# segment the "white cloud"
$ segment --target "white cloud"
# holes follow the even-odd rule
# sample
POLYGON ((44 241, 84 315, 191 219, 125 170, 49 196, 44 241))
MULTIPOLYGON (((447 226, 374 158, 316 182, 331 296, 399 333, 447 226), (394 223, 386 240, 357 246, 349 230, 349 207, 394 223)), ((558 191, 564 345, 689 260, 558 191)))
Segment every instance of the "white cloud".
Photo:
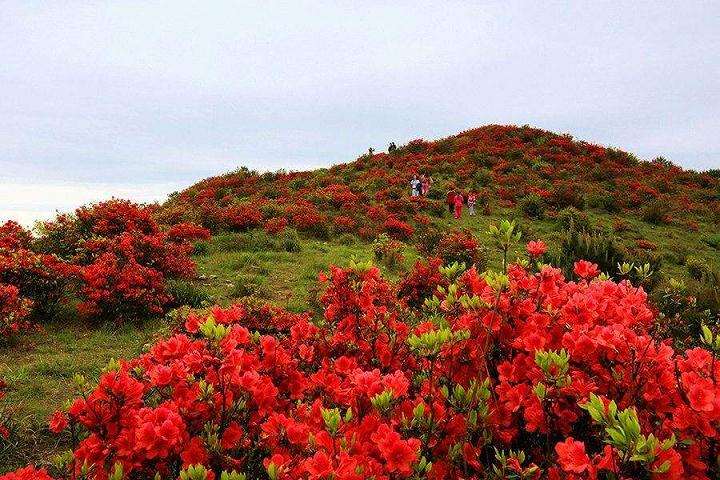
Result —
POLYGON ((149 203, 166 200, 168 194, 183 187, 179 185, 167 183, 139 185, 128 185, 109 183, 25 183, 21 184, 13 183, 3 183, 0 189, 0 222, 7 220, 14 220, 30 228, 36 220, 43 220, 52 218, 58 212, 69 212, 84 204, 106 200, 114 197, 128 199, 142 203, 149 203))

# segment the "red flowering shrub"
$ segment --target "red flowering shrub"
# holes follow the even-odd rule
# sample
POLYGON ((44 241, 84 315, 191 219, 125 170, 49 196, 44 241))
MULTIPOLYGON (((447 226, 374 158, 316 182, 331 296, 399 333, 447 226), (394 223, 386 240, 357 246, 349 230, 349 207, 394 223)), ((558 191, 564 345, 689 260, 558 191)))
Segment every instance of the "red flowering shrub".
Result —
MULTIPOLYGON (((20 316, 24 317, 29 313, 28 309, 31 305, 36 316, 47 314, 65 297, 70 284, 77 274, 77 269, 72 265, 51 254, 39 253, 31 249, 32 236, 29 232, 13 222, 8 222, 0 227, 0 285, 11 286, 17 289, 14 295, 28 300, 22 300, 23 306, 19 311, 25 312, 20 316)), ((7 309, 13 309, 12 305, 17 305, 14 301, 8 300, 7 309)), ((25 323, 18 320, 16 327, 22 328, 25 323)), ((19 315, 15 315, 15 319, 19 319, 19 315)), ((8 294, 7 299, 13 296, 8 294)))
POLYGON ((426 260, 417 261, 410 272, 401 281, 398 286, 398 295, 406 302, 408 306, 414 309, 420 309, 426 300, 430 298, 437 292, 438 287, 448 287, 448 282, 445 276, 441 273, 442 261, 441 259, 434 257, 426 260))
POLYGON ((357 224, 354 219, 344 215, 340 215, 334 218, 334 227, 335 231, 340 232, 351 232, 355 230, 357 224))
POLYGON ((389 216, 385 221, 383 225, 383 229, 387 234, 393 238, 401 240, 407 239, 413 235, 414 228, 408 224, 399 220, 393 216, 389 216))
POLYGON ((203 240, 210 240, 210 231, 193 223, 179 223, 172 226, 167 232, 167 237, 169 241, 176 242, 203 240))
POLYGON ((287 228, 288 222, 284 217, 276 217, 269 219, 265 224, 264 229, 268 234, 276 235, 282 232, 287 228))
POLYGON ((58 217, 57 222, 46 222, 39 243, 52 253, 62 256, 79 270, 79 294, 82 301, 80 308, 85 314, 117 319, 132 319, 162 312, 164 308, 173 298, 165 290, 166 279, 189 277, 194 274, 196 264, 189 258, 194 240, 209 238, 209 231, 192 223, 179 223, 164 232, 153 218, 153 208, 122 200, 113 200, 79 208, 74 216, 64 215, 58 217))
POLYGON ((426 255, 431 256, 436 256, 442 259, 445 264, 450 264, 455 262, 464 263, 467 267, 475 265, 480 270, 485 269, 486 260, 484 252, 479 242, 471 232, 467 230, 455 230, 442 235, 432 250, 421 252, 426 255))
POLYGON ((22 248, 28 248, 32 239, 31 233, 15 222, 11 221, 8 221, 1 225, 0 226, 0 249, 7 249, 14 250, 22 248))
POLYGON ((3 339, 11 337, 20 332, 32 329, 33 325, 27 319, 32 307, 32 303, 30 300, 20 297, 18 288, 12 285, 0 283, 0 343, 3 339))
POLYGON ((208 469, 197 478, 218 478, 222 471, 241 470, 251 478, 300 479, 396 479, 405 478, 460 479, 509 478, 589 479, 603 478, 716 479, 720 426, 720 389, 715 364, 720 342, 707 327, 702 331, 705 347, 679 352, 649 333, 656 320, 642 288, 597 278, 597 265, 577 261, 578 281, 566 281, 559 270, 545 265, 537 274, 512 264, 506 274, 442 268, 436 260, 421 265, 395 289, 371 265, 355 264, 349 269, 333 268, 319 279, 324 283, 322 323, 274 308, 251 310, 242 306, 191 313, 178 333, 155 344, 147 353, 102 375, 98 386, 77 399, 65 414, 56 412, 50 420, 54 432, 69 428, 77 441, 72 471, 86 471, 89 479, 105 479, 119 464, 127 478, 177 478, 181 469, 208 469))
POLYGON ((653 251, 657 249, 657 245, 654 243, 648 240, 644 239, 638 239, 636 242, 637 247, 644 250, 649 250, 653 251))
POLYGON ((222 224, 227 228, 231 230, 246 230, 258 226, 262 223, 263 217, 262 213, 259 208, 249 204, 241 204, 227 207, 223 209, 221 214, 222 218, 222 224))
POLYGON ((403 243, 391 238, 384 234, 379 235, 374 241, 372 247, 374 257, 377 261, 390 268, 395 268, 404 262, 403 249, 403 243))

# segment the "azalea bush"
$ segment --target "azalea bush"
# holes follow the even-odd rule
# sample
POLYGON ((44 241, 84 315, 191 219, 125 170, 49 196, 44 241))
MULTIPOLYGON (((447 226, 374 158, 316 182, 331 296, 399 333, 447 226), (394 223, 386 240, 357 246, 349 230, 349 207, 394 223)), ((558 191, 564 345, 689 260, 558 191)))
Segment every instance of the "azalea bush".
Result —
POLYGON ((0 343, 5 340, 15 336, 16 334, 36 328, 27 318, 31 312, 32 304, 30 300, 20 296, 18 288, 12 285, 0 283, 0 343))
MULTIPOLYGON (((679 352, 655 333, 660 325, 642 287, 606 279, 594 263, 583 261, 576 263, 570 280, 554 267, 527 261, 510 264, 505 272, 486 271, 432 261, 417 264, 412 274, 395 286, 370 264, 352 262, 348 268, 333 267, 320 276, 322 315, 320 320, 274 308, 242 305, 190 312, 175 333, 133 360, 112 363, 93 388, 80 376, 74 382, 79 395, 67 410, 54 413, 49 428, 70 437, 73 453, 60 459, 56 478, 309 479, 505 479, 528 478, 571 479, 716 479, 720 428, 720 389, 715 364, 720 348, 720 336, 702 324, 699 346, 679 352)), ((535 241, 526 248, 533 261, 545 253, 543 242, 535 241)))
POLYGON ((375 259, 384 265, 389 268, 394 269, 402 265, 404 261, 403 248, 403 243, 389 237, 385 234, 382 234, 373 241, 372 248, 375 259))
POLYGON ((20 320, 31 315, 37 318, 52 314, 60 303, 66 300, 69 288, 80 272, 76 267, 55 255, 36 251, 31 233, 14 222, 7 222, 0 226, 0 286, 2 286, 4 303, 0 305, 5 321, 0 321, 5 327, 15 324, 11 329, 21 329, 25 322, 20 320))
POLYGON ((161 229, 154 217, 153 208, 122 200, 111 200, 79 208, 74 215, 61 215, 55 221, 47 222, 41 227, 37 244, 49 254, 53 254, 74 267, 79 278, 77 293, 81 301, 79 308, 86 314, 94 317, 127 320, 160 313, 174 300, 165 287, 168 279, 188 278, 195 273, 195 265, 190 257, 194 240, 208 240, 210 231, 193 223, 181 222, 166 230, 161 229))

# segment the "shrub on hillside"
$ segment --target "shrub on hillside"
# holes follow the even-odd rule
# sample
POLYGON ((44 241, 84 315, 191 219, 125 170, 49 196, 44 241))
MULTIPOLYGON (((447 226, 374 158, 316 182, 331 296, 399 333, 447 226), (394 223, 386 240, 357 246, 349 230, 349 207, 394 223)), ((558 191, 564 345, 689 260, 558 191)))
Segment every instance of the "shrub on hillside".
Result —
POLYGON ((264 229, 268 234, 276 235, 284 231, 287 226, 288 226, 288 222, 286 218, 282 217, 275 217, 277 218, 272 218, 266 221, 264 229))
POLYGON ((403 244, 385 234, 382 234, 373 241, 372 248, 375 259, 382 264, 391 269, 395 269, 402 265, 404 261, 403 250, 403 244))
POLYGON ((546 265, 535 274, 513 264, 506 273, 479 275, 475 269, 452 274, 416 318, 403 313, 407 303, 373 266, 358 263, 347 269, 333 267, 322 278, 324 323, 276 309, 249 309, 240 305, 189 314, 182 329, 138 358, 114 366, 101 376, 97 386, 76 399, 68 411, 56 414, 55 431, 69 428, 78 439, 70 474, 86 471, 91 480, 104 478, 121 469, 126 478, 230 478, 226 472, 241 468, 248 478, 299 479, 342 478, 448 479, 481 478, 488 472, 499 472, 498 478, 651 478, 656 479, 713 478, 718 475, 715 438, 720 436, 720 416, 713 399, 720 395, 719 373, 711 365, 716 354, 715 333, 705 329, 703 347, 682 351, 649 334, 656 320, 643 290, 625 281, 618 283, 596 278, 599 269, 590 262, 577 262, 573 281, 566 280, 558 270, 546 265))
POLYGON ((710 246, 716 249, 720 250, 720 233, 715 233, 717 234, 712 234, 708 235, 704 238, 704 242, 708 244, 710 246))
POLYGON ((34 329, 33 325, 27 318, 31 312, 32 302, 25 298, 21 297, 18 288, 12 285, 0 283, 0 344, 8 339, 12 338, 19 333, 34 329))
POLYGON ((441 259, 434 257, 426 260, 418 260, 407 274, 398 285, 398 296, 405 301, 410 308, 418 310, 422 307, 425 301, 432 298, 438 291, 438 287, 446 288, 449 284, 448 279, 441 273, 440 268, 444 265, 441 259))
POLYGON ((260 226, 263 220, 263 215, 259 208, 253 205, 247 204, 239 204, 227 207, 222 210, 221 217, 221 224, 227 229, 237 231, 241 231, 260 226))
POLYGON ((484 250, 475 236, 469 230, 457 230, 446 233, 442 236, 439 241, 433 252, 422 252, 428 256, 436 256, 442 259, 443 263, 447 265, 455 263, 463 264, 468 268, 475 266, 479 271, 483 271, 486 267, 487 263, 486 255, 484 250))
POLYGON ((670 219, 670 207, 667 201, 663 199, 652 199, 642 210, 642 219, 649 223, 656 224, 669 223, 670 219))
POLYGON ((518 206, 523 213, 528 217, 534 219, 542 219, 545 215, 545 211, 546 205, 544 199, 538 195, 533 193, 524 197, 519 201, 518 206))
POLYGON ((12 222, 8 222, 0 227, 0 283, 11 285, 18 289, 18 295, 32 302, 32 312, 34 317, 38 318, 51 315, 55 312, 60 303, 66 299, 79 272, 78 268, 52 254, 44 253, 39 253, 33 250, 31 233, 12 222))
POLYGON ((591 231, 593 226, 587 214, 573 207, 566 207, 558 212, 556 219, 556 221, 561 230, 591 231))
POLYGON ((393 216, 389 216, 383 225, 383 229, 386 234, 391 237, 397 240, 405 240, 412 236, 414 229, 413 227, 406 223, 393 216))
POLYGON ((129 320, 161 313, 173 299, 166 289, 166 280, 177 278, 188 278, 195 273, 195 264, 190 258, 194 240, 208 240, 209 232, 205 229, 189 223, 179 223, 164 232, 153 218, 153 208, 122 200, 112 200, 78 208, 74 215, 60 215, 55 222, 45 222, 38 242, 45 250, 58 255, 74 265, 79 271, 80 285, 78 293, 81 299, 80 310, 88 315, 119 320, 129 320))
POLYGON ((557 209, 569 207, 574 207, 578 209, 583 209, 585 205, 583 195, 578 183, 572 182, 555 182, 550 199, 550 203, 557 209))
POLYGON ((694 256, 688 256, 685 260, 685 265, 690 277, 696 280, 701 281, 708 277, 712 274, 712 270, 710 266, 707 261, 701 258, 694 256))

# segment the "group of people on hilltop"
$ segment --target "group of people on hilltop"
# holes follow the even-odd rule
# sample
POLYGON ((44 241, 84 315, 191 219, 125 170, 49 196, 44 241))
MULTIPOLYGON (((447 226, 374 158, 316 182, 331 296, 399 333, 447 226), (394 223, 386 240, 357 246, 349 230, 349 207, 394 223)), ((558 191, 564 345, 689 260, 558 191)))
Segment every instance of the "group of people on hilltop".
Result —
MULTIPOLYGON (((477 193, 471 192, 465 197, 463 193, 453 188, 447 193, 447 203, 449 211, 457 220, 461 217, 463 207, 466 201, 471 216, 475 216, 475 208, 477 200, 477 193)), ((413 197, 427 196, 433 183, 432 177, 428 176, 415 174, 410 181, 411 195, 413 197)))
POLYGON ((414 175, 410 182, 411 190, 411 196, 415 197, 422 196, 427 196, 433 183, 432 177, 423 175, 414 175))
POLYGON ((466 200, 470 216, 475 216, 475 208, 477 200, 477 194, 471 191, 466 198, 461 191, 454 189, 448 190, 447 199, 447 203, 450 214, 453 214, 455 219, 459 219, 462 214, 462 210, 466 200))

